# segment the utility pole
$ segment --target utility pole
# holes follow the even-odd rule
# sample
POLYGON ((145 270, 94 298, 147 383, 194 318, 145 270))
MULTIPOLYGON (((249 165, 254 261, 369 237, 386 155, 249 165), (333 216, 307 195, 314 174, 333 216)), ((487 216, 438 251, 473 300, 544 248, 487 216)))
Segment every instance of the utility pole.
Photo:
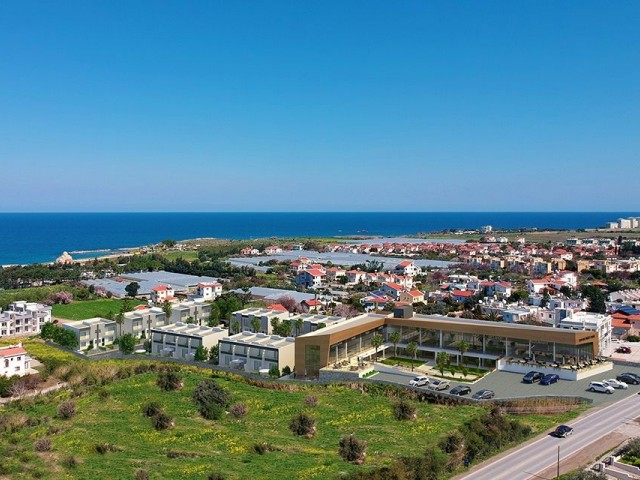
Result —
POLYGON ((560 477, 560 446, 558 445, 557 463, 557 474, 556 478, 559 479, 560 477))

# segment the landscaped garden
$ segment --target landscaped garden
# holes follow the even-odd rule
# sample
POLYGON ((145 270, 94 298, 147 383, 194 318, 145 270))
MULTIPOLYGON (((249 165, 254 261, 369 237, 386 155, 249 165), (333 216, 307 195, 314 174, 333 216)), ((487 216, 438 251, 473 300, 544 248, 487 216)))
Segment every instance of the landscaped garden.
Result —
MULTIPOLYGON (((72 320, 83 320, 96 317, 101 317, 106 318, 110 315, 116 315, 121 311, 124 300, 116 299, 97 299, 93 300, 77 301, 67 304, 57 304, 52 306, 52 316, 72 320)), ((144 303, 140 301, 131 299, 127 299, 131 308, 144 303)))
MULTIPOLYGON (((484 424, 503 417, 477 405, 445 405, 427 402, 400 388, 375 384, 315 385, 275 382, 237 376, 223 372, 214 372, 214 383, 230 394, 223 406, 194 403, 194 391, 211 379, 211 372, 203 369, 144 361, 93 361, 75 360, 74 365, 61 365, 52 374, 67 382, 73 388, 43 398, 19 400, 0 412, 0 474, 10 478, 89 479, 99 478, 122 479, 141 478, 206 479, 213 470, 226 479, 323 478, 345 477, 389 465, 399 469, 398 457, 409 457, 424 463, 425 451, 439 452, 432 460, 445 464, 456 457, 455 449, 468 442, 457 442, 467 430, 480 439, 484 424), (295 427, 313 426, 298 435, 292 433, 294 418, 302 412, 306 414, 295 427), (178 378, 158 380, 166 368, 174 369, 178 378), (452 452, 442 453, 443 448, 450 448, 452 452), (405 399, 403 404, 398 403, 399 396, 405 399)), ((529 435, 529 426, 535 431, 545 430, 576 415, 572 412, 553 416, 527 416, 514 431, 515 438, 529 435)), ((517 425, 508 414, 501 422, 502 431, 517 425)), ((476 459, 486 454, 484 441, 476 445, 476 459)), ((56 356, 45 347, 40 350, 53 361, 56 356)), ((444 472, 435 478, 447 478, 444 472)))

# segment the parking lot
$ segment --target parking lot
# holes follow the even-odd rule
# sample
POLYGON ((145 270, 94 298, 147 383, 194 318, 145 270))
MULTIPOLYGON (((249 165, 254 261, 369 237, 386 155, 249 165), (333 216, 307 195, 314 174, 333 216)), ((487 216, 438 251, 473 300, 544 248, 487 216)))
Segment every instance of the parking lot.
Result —
POLYGON ((611 359, 616 360, 631 362, 640 364, 640 343, 636 342, 612 342, 612 352, 611 359), (620 353, 615 352, 616 349, 622 346, 628 347, 631 349, 631 353, 626 354, 620 353))
MULTIPOLYGON (((530 384, 522 383, 522 374, 500 371, 494 371, 474 383, 451 381, 451 387, 462 384, 471 386, 472 394, 482 389, 494 390, 497 399, 521 397, 526 398, 549 395, 568 396, 577 396, 592 399, 595 406, 619 400, 627 396, 638 394, 640 390, 640 385, 631 385, 625 390, 617 390, 612 394, 600 393, 587 391, 588 386, 591 381, 600 381, 615 377, 622 372, 628 372, 640 374, 640 367, 631 367, 619 365, 615 365, 611 371, 585 379, 576 381, 560 380, 554 384, 545 386, 538 383, 530 384)), ((397 372, 380 372, 371 379, 388 381, 408 386, 410 380, 417 375, 407 371, 398 370, 397 372)))

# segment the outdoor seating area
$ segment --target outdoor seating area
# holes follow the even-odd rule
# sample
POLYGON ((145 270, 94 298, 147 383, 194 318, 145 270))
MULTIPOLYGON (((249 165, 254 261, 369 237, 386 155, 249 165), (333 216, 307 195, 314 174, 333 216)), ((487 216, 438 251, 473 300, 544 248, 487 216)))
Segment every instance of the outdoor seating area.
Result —
POLYGON ((332 365, 333 370, 346 370, 350 371, 355 372, 362 370, 370 369, 373 363, 360 360, 354 362, 349 359, 337 362, 332 365))
POLYGON ((575 357, 562 357, 562 361, 555 361, 537 360, 532 356, 530 357, 522 357, 524 358, 511 357, 507 359, 507 363, 513 363, 534 368, 540 367, 566 369, 575 371, 600 365, 607 361, 607 359, 600 357, 592 358, 594 359, 581 360, 575 357))

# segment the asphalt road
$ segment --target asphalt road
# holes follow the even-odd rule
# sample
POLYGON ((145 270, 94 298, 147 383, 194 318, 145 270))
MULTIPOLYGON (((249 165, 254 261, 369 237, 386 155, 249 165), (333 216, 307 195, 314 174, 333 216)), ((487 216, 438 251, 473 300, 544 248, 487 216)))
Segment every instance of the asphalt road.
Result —
POLYGON ((457 478, 461 480, 529 480, 547 478, 540 475, 543 471, 556 465, 558 456, 558 446, 560 446, 560 462, 618 428, 622 427, 638 416, 638 409, 640 405, 640 395, 633 395, 589 413, 568 424, 574 428, 574 434, 566 438, 560 439, 547 435, 523 446, 518 448, 507 454, 494 460, 490 460, 473 469, 465 475, 457 478))

